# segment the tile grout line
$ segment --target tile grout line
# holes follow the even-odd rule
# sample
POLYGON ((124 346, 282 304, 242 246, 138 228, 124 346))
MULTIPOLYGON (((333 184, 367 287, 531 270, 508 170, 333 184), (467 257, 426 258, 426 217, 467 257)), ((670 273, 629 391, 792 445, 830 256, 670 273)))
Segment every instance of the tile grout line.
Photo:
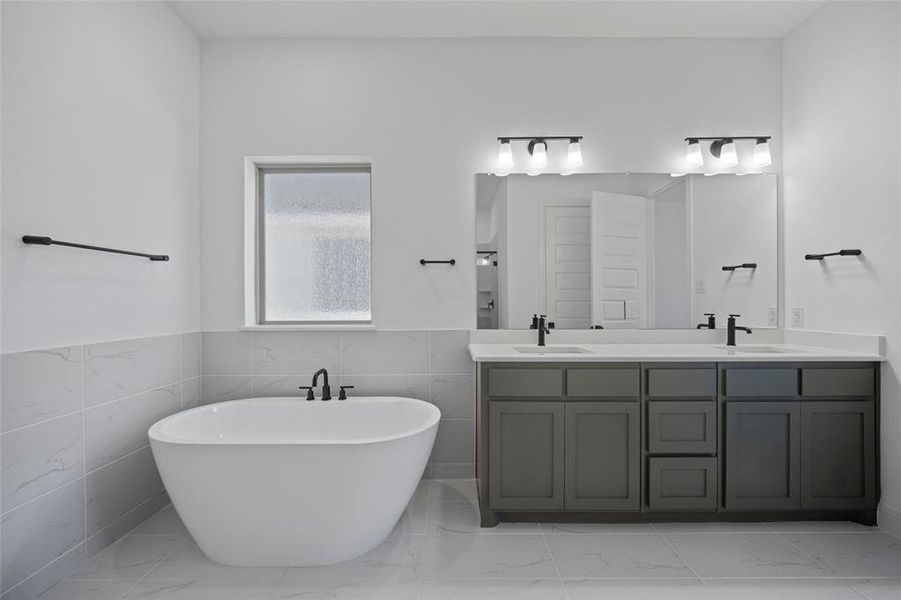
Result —
MULTIPOLYGON (((82 479, 83 489, 83 537, 82 541, 83 545, 83 562, 87 562, 87 541, 88 537, 87 518, 87 479, 88 475, 87 462, 87 446, 86 439, 87 435, 86 422, 87 413, 86 402, 86 378, 85 374, 86 364, 86 354, 87 350, 86 346, 82 346, 81 376, 82 414, 82 427, 83 475, 82 479)), ((65 575, 62 580, 72 574, 73 570, 65 575)))
POLYGON ((712 594, 714 598, 720 598, 719 594, 709 586, 705 580, 701 577, 699 572, 682 556, 665 536, 660 532, 655 523, 651 522, 651 526, 656 533, 659 539, 664 542, 676 556, 692 573, 703 586, 712 594))
MULTIPOLYGON (((808 557, 815 562, 815 563, 824 567, 836 577, 840 577, 840 575, 829 565, 824 561, 820 559, 814 553, 809 552, 800 545, 794 542, 781 532, 774 531, 774 534, 779 538, 800 552, 802 556, 808 557)), ((768 523, 766 527, 771 527, 768 523)))

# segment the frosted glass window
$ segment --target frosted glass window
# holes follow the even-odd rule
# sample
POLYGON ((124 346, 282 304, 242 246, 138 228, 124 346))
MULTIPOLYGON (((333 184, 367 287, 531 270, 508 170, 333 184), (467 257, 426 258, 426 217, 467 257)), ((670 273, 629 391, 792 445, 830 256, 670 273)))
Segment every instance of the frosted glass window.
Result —
POLYGON ((259 168, 260 198, 260 294, 261 308, 259 319, 261 323, 355 323, 371 321, 371 236, 370 171, 368 167, 318 167, 312 168, 259 168))

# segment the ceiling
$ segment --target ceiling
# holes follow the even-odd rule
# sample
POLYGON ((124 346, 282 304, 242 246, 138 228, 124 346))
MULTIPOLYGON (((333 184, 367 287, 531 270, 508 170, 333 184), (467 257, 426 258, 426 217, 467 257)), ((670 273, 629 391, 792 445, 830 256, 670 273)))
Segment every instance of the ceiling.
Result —
POLYGON ((175 0, 169 3, 179 16, 203 39, 230 38, 372 38, 577 37, 628 38, 649 37, 717 37, 782 38, 825 3, 811 0, 693 0, 361 0, 175 0))

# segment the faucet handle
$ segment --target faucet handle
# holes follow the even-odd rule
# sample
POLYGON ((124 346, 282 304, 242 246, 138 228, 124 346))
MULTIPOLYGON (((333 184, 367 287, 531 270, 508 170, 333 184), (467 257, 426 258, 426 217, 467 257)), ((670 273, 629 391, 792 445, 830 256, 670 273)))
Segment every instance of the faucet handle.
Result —
POLYGON ((712 317, 715 316, 715 313, 703 313, 704 316, 712 317))
POLYGON ((313 391, 313 387, 309 386, 299 386, 298 390, 299 389, 303 389, 307 390, 306 400, 309 401, 315 400, 314 392, 313 391))
POLYGON ((729 317, 734 318, 738 318, 742 316, 739 314, 729 314, 729 317))
POLYGON ((347 398, 346 391, 344 390, 349 389, 353 389, 356 387, 353 385, 342 385, 344 386, 339 386, 339 393, 338 400, 346 400, 347 398))

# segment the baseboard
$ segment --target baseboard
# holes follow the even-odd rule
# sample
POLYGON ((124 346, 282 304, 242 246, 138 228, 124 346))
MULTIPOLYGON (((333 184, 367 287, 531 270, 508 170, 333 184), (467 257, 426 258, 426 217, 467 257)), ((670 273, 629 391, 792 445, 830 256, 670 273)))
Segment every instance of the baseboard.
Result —
POLYGON ((879 529, 901 540, 901 510, 896 509, 888 506, 881 502, 878 508, 878 523, 879 529))

